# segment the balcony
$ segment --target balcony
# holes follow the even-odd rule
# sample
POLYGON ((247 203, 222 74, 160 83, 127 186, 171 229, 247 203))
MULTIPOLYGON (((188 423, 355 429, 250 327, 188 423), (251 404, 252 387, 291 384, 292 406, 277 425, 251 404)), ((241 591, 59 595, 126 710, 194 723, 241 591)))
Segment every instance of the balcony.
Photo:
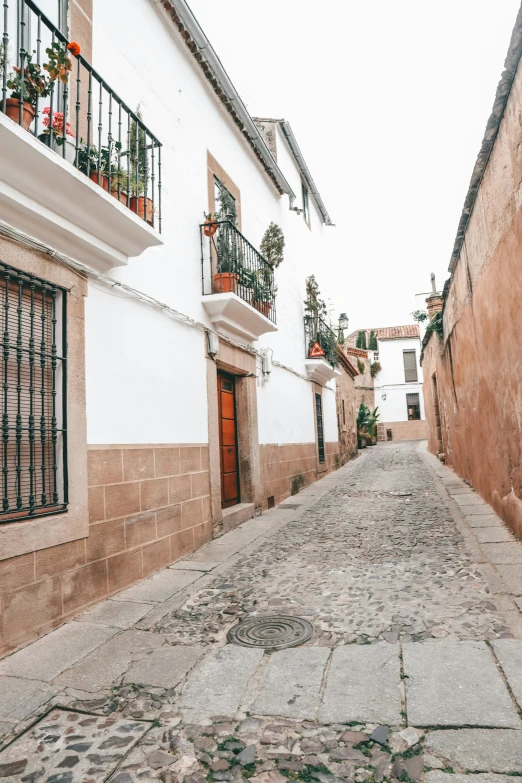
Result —
POLYGON ((0 47, 0 143, 3 160, 0 172, 0 201, 2 218, 16 228, 101 271, 128 263, 129 258, 141 254, 146 248, 161 244, 161 144, 143 122, 139 110, 131 110, 82 56, 77 45, 68 41, 31 0, 4 0, 3 43, 0 47))
POLYGON ((304 322, 306 354, 305 363, 307 374, 310 379, 322 384, 342 375, 337 368, 338 360, 337 340, 335 334, 319 315, 312 314, 305 316, 304 322))
POLYGON ((220 220, 200 225, 203 305, 215 328, 230 336, 251 342, 268 332, 277 331, 275 301, 276 290, 273 267, 248 241, 230 220, 220 220))

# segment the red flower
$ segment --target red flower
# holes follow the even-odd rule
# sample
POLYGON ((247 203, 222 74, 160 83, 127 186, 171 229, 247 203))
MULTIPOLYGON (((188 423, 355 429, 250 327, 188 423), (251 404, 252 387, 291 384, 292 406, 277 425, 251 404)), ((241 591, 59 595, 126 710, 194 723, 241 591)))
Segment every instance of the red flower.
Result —
POLYGON ((74 56, 78 56, 80 53, 80 48, 79 44, 75 42, 70 42, 67 46, 68 51, 72 53, 74 56))

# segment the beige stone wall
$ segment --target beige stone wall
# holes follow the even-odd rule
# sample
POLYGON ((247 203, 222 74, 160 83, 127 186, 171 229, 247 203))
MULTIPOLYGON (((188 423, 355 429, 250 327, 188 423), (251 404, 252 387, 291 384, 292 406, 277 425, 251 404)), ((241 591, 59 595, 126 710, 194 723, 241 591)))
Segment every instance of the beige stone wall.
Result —
POLYGON ((324 470, 319 471, 316 443, 291 444, 268 444, 260 446, 261 479, 262 493, 262 507, 265 511, 269 507, 268 500, 271 496, 275 499, 273 504, 277 505, 292 495, 296 494, 302 489, 341 465, 338 442, 326 442, 324 470))
POLYGON ((357 433, 356 420, 359 407, 357 404, 357 392, 353 378, 340 363, 339 368, 341 372, 341 376, 336 380, 336 402, 339 438, 339 450, 341 465, 357 456, 357 433), (344 403, 344 418, 343 415, 343 401, 344 403))
POLYGON ((522 537, 522 336, 520 325, 522 234, 522 71, 519 65, 496 141, 481 183, 460 255, 455 265, 444 308, 444 343, 433 334, 423 356, 424 396, 430 451, 437 454, 441 447, 446 461, 462 478, 471 483, 484 498, 518 535, 522 537), (437 380, 440 431, 438 438, 433 377, 437 380))
POLYGON ((141 446, 90 446, 88 452, 89 520, 87 537, 56 546, 42 544, 38 550, 17 557, 0 560, 0 593, 3 603, 3 641, 0 645, 0 656, 56 627, 87 606, 124 588, 196 549, 212 537, 207 445, 177 445, 141 446))
POLYGON ((378 441, 387 441, 387 429, 392 429, 392 441, 411 440, 419 440, 426 439, 427 435, 426 420, 413 420, 411 421, 383 422, 378 422, 378 441))

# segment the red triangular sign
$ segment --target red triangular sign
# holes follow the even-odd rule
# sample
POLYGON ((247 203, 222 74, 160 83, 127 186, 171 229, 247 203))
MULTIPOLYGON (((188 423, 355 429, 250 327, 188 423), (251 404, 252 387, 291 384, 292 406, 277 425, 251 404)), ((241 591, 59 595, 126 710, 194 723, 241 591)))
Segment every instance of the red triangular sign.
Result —
POLYGON ((310 348, 309 352, 309 356, 313 358, 325 356, 325 352, 320 345, 318 341, 315 341, 310 348))

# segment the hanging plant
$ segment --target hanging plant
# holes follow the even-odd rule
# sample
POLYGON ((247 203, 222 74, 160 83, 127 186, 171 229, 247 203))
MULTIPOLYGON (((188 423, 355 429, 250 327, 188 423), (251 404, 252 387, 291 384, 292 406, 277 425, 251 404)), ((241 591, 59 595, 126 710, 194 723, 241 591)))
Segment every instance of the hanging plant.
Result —
POLYGON ((357 364, 358 370, 361 375, 363 375, 365 371, 365 366, 363 362, 358 358, 357 359, 357 364))
POLYGON ((264 235, 260 245, 260 251, 264 258, 276 268, 280 265, 283 260, 283 253, 285 245, 285 240, 284 235, 280 227, 273 222, 271 222, 264 235))
POLYGON ((377 361, 378 362, 373 362, 370 367, 370 369, 371 377, 374 378, 381 370, 381 364, 377 361))

